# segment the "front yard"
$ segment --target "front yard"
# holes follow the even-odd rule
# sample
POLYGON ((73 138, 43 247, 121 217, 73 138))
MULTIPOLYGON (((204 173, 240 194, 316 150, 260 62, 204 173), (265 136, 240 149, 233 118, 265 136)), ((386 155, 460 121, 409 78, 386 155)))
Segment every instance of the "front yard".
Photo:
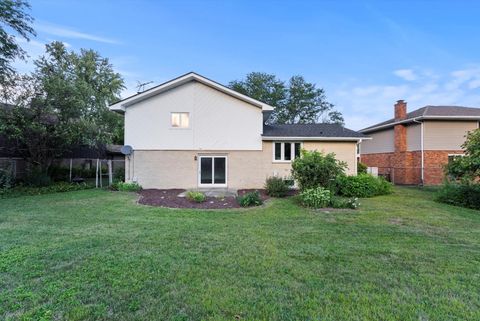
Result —
POLYGON ((361 210, 326 213, 299 208, 291 199, 277 199, 260 208, 245 210, 206 211, 198 210, 175 210, 137 205, 135 194, 90 190, 0 200, 0 320, 47 320, 302 320, 480 320, 480 212, 432 202, 432 192, 409 188, 396 188, 393 195, 362 200, 361 210))

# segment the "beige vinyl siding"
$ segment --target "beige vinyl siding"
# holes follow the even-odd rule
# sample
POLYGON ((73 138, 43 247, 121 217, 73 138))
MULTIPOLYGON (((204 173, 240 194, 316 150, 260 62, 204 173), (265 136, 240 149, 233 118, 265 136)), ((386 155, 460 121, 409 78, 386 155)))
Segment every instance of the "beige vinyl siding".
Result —
MULTIPOLYGON (((196 161, 194 156, 205 155, 227 155, 227 186, 234 189, 245 188, 263 188, 266 178, 272 176, 289 177, 291 173, 291 163, 273 163, 273 142, 262 142, 263 151, 244 151, 240 150, 232 151, 221 150, 217 151, 171 150, 136 150, 127 162, 126 169, 126 180, 136 179, 144 188, 198 188, 198 158, 196 161)), ((356 142, 304 142, 303 149, 335 153, 338 159, 346 162, 348 166, 347 174, 352 175, 356 174, 356 142)))
POLYGON ((366 140, 362 141, 361 146, 361 154, 380 153, 394 152, 394 132, 393 128, 377 132, 365 134, 372 138, 371 140, 366 140))
POLYGON ((474 130, 478 128, 478 121, 425 121, 424 126, 424 146, 425 150, 458 150, 462 149, 461 146, 464 143, 466 134, 470 131, 474 130))
POLYGON ((407 126, 407 150, 410 151, 416 151, 421 150, 421 124, 413 124, 407 126))

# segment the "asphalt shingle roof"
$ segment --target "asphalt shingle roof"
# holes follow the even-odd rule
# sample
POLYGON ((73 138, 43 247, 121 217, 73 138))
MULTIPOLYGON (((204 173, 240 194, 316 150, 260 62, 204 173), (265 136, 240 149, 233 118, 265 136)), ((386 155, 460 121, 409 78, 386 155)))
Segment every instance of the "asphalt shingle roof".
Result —
POLYGON ((367 136, 355 131, 346 128, 338 124, 317 123, 319 124, 271 124, 263 126, 263 137, 322 137, 329 138, 327 137, 354 138, 363 138, 367 136))
MULTIPOLYGON (((433 117, 437 116, 442 117, 446 117, 450 116, 455 117, 480 117, 480 108, 457 106, 426 106, 408 113, 407 112, 406 120, 413 120, 414 118, 425 117, 433 117)), ((366 131, 375 127, 387 125, 395 123, 395 119, 393 118, 388 120, 368 127, 361 130, 362 131, 366 131)))

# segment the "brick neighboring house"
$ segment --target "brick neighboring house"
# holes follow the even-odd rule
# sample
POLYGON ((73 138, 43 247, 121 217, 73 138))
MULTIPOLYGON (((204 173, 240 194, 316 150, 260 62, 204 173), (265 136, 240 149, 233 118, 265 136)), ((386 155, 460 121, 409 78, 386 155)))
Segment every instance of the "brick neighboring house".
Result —
POLYGON ((465 154, 461 146, 465 142, 465 137, 468 132, 479 128, 480 114, 480 108, 452 106, 426 106, 407 113, 407 103, 400 99, 394 106, 394 118, 358 131, 371 137, 371 141, 363 141, 361 145, 361 161, 371 167, 378 167, 380 174, 388 176, 393 183, 400 184, 414 184, 437 185, 442 183, 444 176, 444 167, 452 157, 465 154))

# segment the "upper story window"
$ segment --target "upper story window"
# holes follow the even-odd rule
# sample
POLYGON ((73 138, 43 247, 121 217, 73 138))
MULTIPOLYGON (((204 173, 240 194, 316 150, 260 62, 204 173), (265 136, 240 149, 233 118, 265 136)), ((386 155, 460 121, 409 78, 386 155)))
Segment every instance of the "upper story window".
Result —
POLYGON ((171 127, 176 128, 189 128, 189 113, 185 112, 172 112, 171 115, 171 127))
POLYGON ((273 150, 274 150, 273 160, 276 162, 289 162, 294 159, 298 157, 300 157, 300 152, 302 143, 298 142, 274 142, 274 146, 273 150))

